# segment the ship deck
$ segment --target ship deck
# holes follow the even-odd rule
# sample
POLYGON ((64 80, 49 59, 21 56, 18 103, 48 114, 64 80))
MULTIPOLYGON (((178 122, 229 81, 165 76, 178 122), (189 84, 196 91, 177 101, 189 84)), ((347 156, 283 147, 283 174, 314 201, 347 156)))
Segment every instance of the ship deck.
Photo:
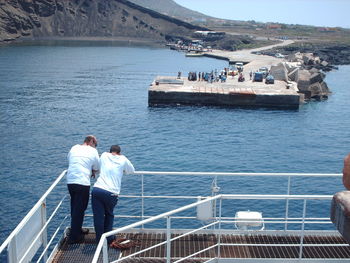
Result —
MULTIPOLYGON (((260 259, 258 260, 269 262, 273 260, 283 261, 299 259, 300 247, 300 236, 293 235, 265 234, 254 233, 252 234, 224 234, 220 236, 213 234, 192 234, 178 239, 171 244, 171 259, 174 261, 186 257, 204 249, 209 248, 208 250, 200 253, 190 259, 187 259, 183 262, 205 262, 211 259, 220 258, 220 262, 230 258, 230 262, 260 259), (220 238, 220 249, 217 247, 210 248, 219 243, 220 238)), ((338 262, 350 258, 350 248, 340 235, 308 235, 303 237, 303 245, 302 258, 305 263, 308 260, 315 262, 318 259, 327 262, 335 260, 338 262)), ((91 262, 93 258, 97 245, 94 241, 95 236, 93 233, 86 236, 84 243, 78 244, 67 244, 65 239, 53 260, 54 263, 91 262)), ((123 236, 128 239, 138 244, 134 247, 120 251, 120 249, 108 248, 109 261, 117 260, 142 250, 160 243, 166 241, 166 233, 141 233, 124 233, 123 236)), ((166 262, 166 244, 140 254, 134 257, 123 260, 122 262, 134 263, 135 262, 166 262)), ((175 238, 179 234, 174 234, 170 237, 175 238)), ((102 255, 98 261, 102 263, 102 255)))
POLYGON ((82 244, 68 244, 66 239, 69 229, 69 204, 66 192, 60 187, 65 184, 64 179, 66 171, 63 171, 0 247, 1 262, 86 262, 165 262, 169 263, 192 262, 224 263, 229 262, 258 262, 262 263, 279 262, 323 262, 350 262, 350 246, 333 226, 326 209, 331 203, 333 195, 306 194, 302 195, 291 194, 294 177, 337 178, 342 174, 256 173, 170 172, 143 171, 134 173, 140 175, 140 194, 119 196, 127 201, 134 200, 141 208, 136 214, 120 214, 116 216, 124 225, 102 235, 100 242, 96 244, 92 225, 86 225, 90 231, 82 244), (144 191, 145 180, 149 175, 160 176, 164 175, 181 176, 214 176, 211 187, 212 196, 146 195, 144 191), (276 176, 287 180, 286 194, 218 194, 217 176, 229 177, 244 176, 267 177, 276 176), (183 206, 151 215, 148 207, 155 204, 154 199, 171 204, 175 200, 183 199, 183 206), (125 237, 136 245, 122 251, 118 249, 108 247, 106 240, 110 236, 125 237), (275 207, 281 208, 279 213, 270 212, 275 207), (262 211, 252 211, 251 208, 267 208, 262 211), (298 210, 292 214, 290 206, 291 205, 298 210), (244 201, 243 209, 239 206, 240 200, 244 201))

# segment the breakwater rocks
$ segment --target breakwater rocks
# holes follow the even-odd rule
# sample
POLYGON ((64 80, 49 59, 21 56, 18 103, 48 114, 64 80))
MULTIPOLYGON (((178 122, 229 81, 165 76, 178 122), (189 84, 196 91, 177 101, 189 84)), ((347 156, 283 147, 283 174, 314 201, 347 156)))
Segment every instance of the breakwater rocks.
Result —
POLYGON ((331 70, 335 67, 332 66, 343 65, 350 65, 350 44, 333 44, 329 43, 323 44, 307 44, 303 43, 305 44, 293 45, 290 47, 286 47, 286 52, 296 53, 297 51, 303 53, 312 53, 316 56, 320 58, 321 62, 325 61, 329 63, 328 67, 322 69, 326 71, 327 69, 331 70))
POLYGON ((338 65, 350 65, 350 44, 338 43, 315 43, 297 42, 287 46, 279 46, 269 50, 262 51, 261 53, 265 55, 275 56, 276 53, 280 53, 287 57, 289 62, 297 62, 299 67, 297 71, 293 73, 287 69, 287 76, 292 79, 296 79, 298 83, 298 87, 301 92, 305 94, 305 99, 317 98, 315 99, 326 98, 330 92, 326 84, 323 80, 325 76, 324 72, 327 72, 336 69, 338 65))
POLYGON ((329 63, 323 60, 311 53, 302 53, 298 52, 288 56, 288 62, 282 62, 275 66, 272 66, 270 70, 270 74, 274 76, 276 80, 282 80, 286 82, 296 82, 300 93, 304 94, 304 100, 317 99, 326 99, 331 92, 330 91, 327 85, 324 81, 325 75, 321 70, 325 67, 329 67, 329 63))

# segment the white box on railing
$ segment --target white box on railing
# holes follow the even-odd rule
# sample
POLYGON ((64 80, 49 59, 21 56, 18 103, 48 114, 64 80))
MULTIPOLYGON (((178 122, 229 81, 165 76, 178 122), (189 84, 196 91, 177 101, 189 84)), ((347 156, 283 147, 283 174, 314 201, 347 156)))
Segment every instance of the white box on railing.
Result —
POLYGON ((261 228, 258 230, 262 230, 264 227, 264 221, 262 217, 262 213, 261 212, 249 211, 238 211, 235 216, 236 220, 236 221, 235 225, 237 229, 246 229, 244 230, 251 228, 261 228))
MULTIPOLYGON (((197 206, 197 219, 201 221, 208 221, 213 219, 213 205, 211 201, 209 201, 204 203, 203 203, 197 206)), ((206 198, 198 198, 198 202, 206 198)))

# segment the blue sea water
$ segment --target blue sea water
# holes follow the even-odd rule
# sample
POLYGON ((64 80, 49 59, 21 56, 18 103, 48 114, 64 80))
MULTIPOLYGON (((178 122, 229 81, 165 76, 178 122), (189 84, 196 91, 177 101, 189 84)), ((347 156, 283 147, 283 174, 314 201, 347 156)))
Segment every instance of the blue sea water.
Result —
MULTIPOLYGON (((123 152, 133 163, 137 170, 170 171, 269 172, 341 173, 343 157, 350 151, 350 87, 350 66, 342 66, 336 71, 328 73, 326 80, 333 93, 327 101, 306 103, 298 111, 236 109, 186 106, 149 108, 147 102, 149 85, 157 75, 176 75, 178 71, 207 71, 224 68, 228 62, 206 58, 186 58, 183 54, 163 48, 119 46, 82 43, 78 45, 40 45, 0 47, 0 127, 2 143, 0 162, 0 243, 4 240, 56 178, 67 166, 66 154, 73 145, 81 142, 86 134, 95 134, 99 141, 98 152, 108 151, 110 144, 120 144, 123 152)), ((145 187, 146 194, 182 195, 187 194, 210 195, 211 178, 187 177, 183 178, 168 176, 158 177, 150 176, 145 187)), ((218 181, 222 193, 269 193, 284 194, 286 190, 286 180, 254 177, 249 179, 235 178, 225 178, 218 181)), ((292 183, 294 194, 332 194, 343 189, 340 178, 326 179, 294 179, 292 183)), ((139 193, 139 178, 127 176, 123 179, 123 194, 139 193)), ((147 212, 151 214, 166 211, 171 208, 166 201, 151 204, 147 212)), ((117 211, 136 213, 131 206, 119 202, 117 211)), ((183 203, 179 200, 175 208, 183 203)))

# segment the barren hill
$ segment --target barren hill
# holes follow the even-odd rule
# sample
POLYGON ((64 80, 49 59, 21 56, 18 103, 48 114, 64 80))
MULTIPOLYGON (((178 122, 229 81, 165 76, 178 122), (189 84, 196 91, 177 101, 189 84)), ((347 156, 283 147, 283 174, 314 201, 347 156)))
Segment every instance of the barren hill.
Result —
POLYGON ((177 19, 140 6, 127 0, 73 0, 69 1, 49 0, 0 0, 0 42, 8 42, 19 38, 62 37, 109 37, 107 38, 119 37, 138 38, 162 41, 174 39, 180 39, 190 37, 194 30, 203 30, 204 28, 193 25, 177 19))
POLYGON ((178 18, 185 21, 203 21, 209 19, 211 19, 211 17, 184 7, 176 3, 175 1, 171 0, 161 0, 161 5, 159 0, 128 0, 130 1, 144 7, 157 11, 157 12, 165 14, 169 16, 178 18))

